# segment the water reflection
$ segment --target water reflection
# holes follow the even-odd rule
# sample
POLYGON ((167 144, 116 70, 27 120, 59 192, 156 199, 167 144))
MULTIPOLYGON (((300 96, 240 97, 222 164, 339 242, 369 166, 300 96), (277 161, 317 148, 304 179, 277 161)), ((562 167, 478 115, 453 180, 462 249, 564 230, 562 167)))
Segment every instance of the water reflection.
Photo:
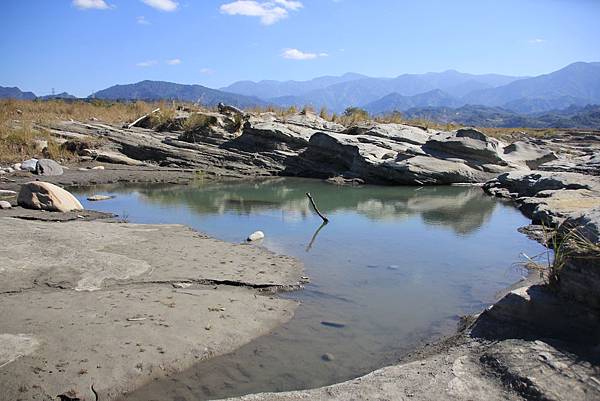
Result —
POLYGON ((327 215, 334 215, 339 212, 352 211, 374 220, 384 220, 395 221, 419 214, 426 224, 448 227, 460 234, 467 234, 475 230, 485 222, 493 212, 498 203, 483 194, 480 188, 468 187, 384 187, 378 186, 350 187, 341 187, 315 180, 291 179, 279 178, 261 181, 226 184, 208 184, 195 187, 144 185, 137 186, 109 187, 112 193, 137 191, 146 201, 169 206, 184 205, 190 210, 199 214, 221 214, 230 213, 245 215, 277 211, 282 212, 289 218, 298 218, 304 220, 313 215, 310 205, 305 193, 312 192, 320 209, 327 215))
POLYGON ((220 398, 253 392, 279 391, 320 386, 348 379, 393 362, 398 355, 425 339, 448 333, 455 327, 457 316, 476 312, 495 300, 496 292, 518 280, 521 274, 512 267, 521 253, 538 254, 542 248, 515 230, 528 222, 517 210, 484 195, 478 187, 340 187, 314 180, 294 179, 273 179, 258 182, 212 183, 195 186, 152 185, 96 187, 77 192, 85 207, 121 214, 125 212, 133 223, 181 223, 224 240, 235 242, 244 241, 248 234, 259 229, 267 234, 261 245, 271 250, 302 259, 311 282, 304 290, 281 295, 302 302, 293 319, 270 335, 256 340, 231 354, 197 365, 173 378, 157 381, 130 395, 131 400, 198 400, 220 398), (311 208, 305 192, 311 192, 320 210, 331 220, 326 226, 311 208), (118 195, 112 200, 92 204, 84 199, 91 192, 118 195), (321 325, 323 320, 345 322, 344 328, 332 328, 321 325), (335 361, 322 361, 321 356, 326 353, 334 355, 335 361))

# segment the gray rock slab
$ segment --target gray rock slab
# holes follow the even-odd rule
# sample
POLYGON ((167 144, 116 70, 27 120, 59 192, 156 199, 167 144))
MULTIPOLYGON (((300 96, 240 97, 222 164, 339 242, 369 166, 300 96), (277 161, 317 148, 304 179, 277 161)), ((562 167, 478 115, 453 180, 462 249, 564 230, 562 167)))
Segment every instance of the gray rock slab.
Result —
POLYGON ((137 282, 173 282, 177 281, 204 282, 227 282, 256 287, 294 287, 300 283, 302 268, 294 259, 269 252, 260 247, 243 244, 230 244, 211 238, 180 225, 143 225, 120 223, 70 221, 59 224, 3 218, 1 222, 4 239, 0 245, 0 292, 17 291, 37 285, 47 285, 83 291, 97 290, 110 285, 137 282))

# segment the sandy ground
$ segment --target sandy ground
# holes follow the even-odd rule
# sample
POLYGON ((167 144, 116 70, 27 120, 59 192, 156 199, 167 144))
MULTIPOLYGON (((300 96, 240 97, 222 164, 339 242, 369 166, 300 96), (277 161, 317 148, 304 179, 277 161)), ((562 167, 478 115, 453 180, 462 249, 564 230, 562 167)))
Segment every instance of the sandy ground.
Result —
MULTIPOLYGON (((1 241, 0 249, 0 400, 41 400, 54 399, 61 394, 93 400, 92 385, 101 400, 113 399, 155 378, 167 376, 184 369, 199 361, 228 352, 271 330, 292 317, 296 303, 273 296, 273 291, 297 288, 301 282, 302 266, 293 259, 271 253, 257 245, 231 244, 216 240, 179 225, 138 225, 112 222, 75 220, 59 222, 40 221, 1 216, 19 214, 19 208, 0 212, 1 241)), ((48 220, 48 213, 40 213, 42 218, 48 220)))

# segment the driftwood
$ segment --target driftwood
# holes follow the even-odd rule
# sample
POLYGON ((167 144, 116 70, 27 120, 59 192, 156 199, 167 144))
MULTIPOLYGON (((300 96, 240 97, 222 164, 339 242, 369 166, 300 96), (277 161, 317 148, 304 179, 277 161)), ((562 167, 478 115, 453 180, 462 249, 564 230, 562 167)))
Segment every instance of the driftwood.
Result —
POLYGON ((148 117, 149 119, 150 115, 156 113, 160 111, 160 108, 157 108, 150 113, 146 114, 141 117, 137 119, 133 122, 127 125, 127 128, 131 128, 137 126, 140 122, 145 121, 148 117))
POLYGON ((306 195, 310 201, 311 204, 315 212, 321 217, 325 224, 329 222, 329 219, 322 214, 318 209, 310 193, 307 192, 306 195))

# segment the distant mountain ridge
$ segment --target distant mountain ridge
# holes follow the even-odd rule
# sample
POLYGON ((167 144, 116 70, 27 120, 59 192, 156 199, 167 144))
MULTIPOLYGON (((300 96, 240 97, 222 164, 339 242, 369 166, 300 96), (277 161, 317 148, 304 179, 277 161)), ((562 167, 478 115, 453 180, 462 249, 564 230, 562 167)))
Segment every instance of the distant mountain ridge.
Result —
POLYGON ((145 80, 133 84, 117 85, 108 88, 94 93, 90 98, 109 100, 174 100, 194 102, 198 102, 204 105, 213 106, 220 102, 227 103, 239 107, 266 106, 268 103, 256 97, 251 97, 238 94, 224 92, 199 85, 187 85, 161 81, 155 81, 145 80))
MULTIPOLYGON (((495 74, 467 74, 452 70, 422 74, 404 74, 394 78, 374 78, 352 73, 348 73, 341 76, 326 76, 304 81, 239 81, 219 90, 197 85, 189 85, 160 81, 143 81, 131 84, 113 86, 97 92, 89 97, 110 100, 175 100, 197 102, 209 106, 222 102, 244 108, 256 106, 277 106, 282 107, 311 105, 317 109, 324 107, 331 111, 339 113, 348 107, 362 107, 374 115, 398 111, 409 117, 428 118, 438 121, 455 121, 464 124, 499 126, 514 126, 530 124, 541 127, 545 124, 594 123, 596 110, 591 105, 600 105, 600 62, 576 62, 554 72, 534 77, 518 77, 495 74), (577 114, 564 115, 563 110, 575 110, 577 114), (561 116, 554 120, 551 115, 561 116)), ((0 87, 0 98, 30 99, 75 98, 66 93, 50 96, 37 97, 31 92, 23 92, 17 88, 0 87)))
POLYGON ((0 86, 0 99, 7 99, 28 100, 32 100, 36 99, 36 95, 32 92, 25 92, 21 91, 18 87, 4 87, 0 86))
POLYGON ((526 115, 518 113, 499 107, 465 105, 457 108, 443 107, 429 107, 409 109, 403 113, 404 117, 410 119, 422 119, 443 124, 454 124, 470 126, 487 127, 516 128, 575 128, 600 130, 600 105, 574 106, 561 110, 556 110, 526 115))
MULTIPOLYGON (((600 104, 600 62, 576 62, 557 71, 535 77, 517 77, 494 74, 467 74, 452 70, 437 73, 415 74, 406 74, 393 78, 373 78, 361 76, 356 79, 347 79, 353 76, 345 73, 341 82, 302 93, 290 94, 288 89, 285 95, 265 99, 280 107, 311 105, 316 108, 324 107, 338 113, 349 107, 362 107, 374 114, 379 114, 392 111, 404 111, 411 107, 437 106, 458 107, 465 105, 480 105, 505 108, 518 113, 534 113, 569 107, 573 105, 600 104), (436 96, 438 104, 427 104, 435 90, 444 92, 443 100, 438 91, 436 96)), ((287 87, 287 82, 267 81, 254 83, 244 82, 245 94, 260 93, 272 94, 273 92, 263 90, 265 85, 272 86, 287 87)), ((226 88, 235 92, 241 83, 235 83, 226 88)), ((322 84, 330 81, 315 79, 307 82, 318 82, 322 84)))

